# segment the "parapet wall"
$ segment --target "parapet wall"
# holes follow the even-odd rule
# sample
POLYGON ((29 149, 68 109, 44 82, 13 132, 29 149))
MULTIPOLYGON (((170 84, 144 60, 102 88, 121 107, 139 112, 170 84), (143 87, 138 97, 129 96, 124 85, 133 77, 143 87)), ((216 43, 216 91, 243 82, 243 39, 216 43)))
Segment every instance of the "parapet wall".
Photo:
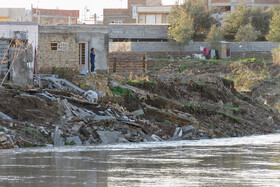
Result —
MULTIPOLYGON (((109 53, 116 52, 142 53, 146 53, 150 57, 156 57, 156 58, 160 56, 164 58, 170 57, 175 58, 179 55, 186 55, 194 53, 201 53, 199 47, 202 46, 210 48, 210 44, 206 42, 191 42, 187 45, 181 47, 178 43, 172 42, 109 42, 109 53)), ((279 46, 279 42, 253 42, 248 45, 240 42, 231 42, 231 48, 232 58, 253 58, 272 59, 271 51, 279 46)))

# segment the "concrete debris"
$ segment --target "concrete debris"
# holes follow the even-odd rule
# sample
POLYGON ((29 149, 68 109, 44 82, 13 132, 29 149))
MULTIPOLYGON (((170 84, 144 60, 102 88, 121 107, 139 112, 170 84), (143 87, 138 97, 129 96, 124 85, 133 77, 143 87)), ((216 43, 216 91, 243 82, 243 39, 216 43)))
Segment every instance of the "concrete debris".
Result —
POLYGON ((139 110, 137 110, 133 112, 130 113, 132 114, 130 115, 137 116, 145 115, 144 111, 141 109, 139 110))
POLYGON ((5 120, 12 121, 12 118, 8 116, 0 111, 0 117, 5 120))
POLYGON ((96 103, 98 102, 98 95, 95 91, 91 90, 89 90, 85 92, 84 95, 84 96, 89 102, 96 103))
POLYGON ((53 77, 41 77, 41 81, 42 80, 48 81, 51 85, 48 86, 59 89, 65 89, 73 91, 76 91, 80 93, 84 93, 85 92, 84 90, 80 88, 68 81, 64 79, 60 79, 53 77))
POLYGON ((196 59, 201 59, 205 60, 206 59, 204 55, 202 54, 193 54, 193 58, 196 59))
POLYGON ((110 132, 112 131, 97 131, 97 133, 99 136, 102 142, 102 143, 106 144, 115 143, 121 143, 123 142, 123 138, 124 138, 121 132, 116 131, 110 132))
POLYGON ((61 136, 62 132, 61 129, 60 131, 58 126, 56 126, 53 137, 54 145, 55 146, 63 146, 65 145, 65 141, 64 140, 61 136))
POLYGON ((14 148, 13 140, 11 139, 10 135, 6 135, 4 132, 0 132, 0 149, 9 149, 14 148))
POLYGON ((185 134, 190 132, 193 133, 196 131, 195 127, 191 125, 188 126, 183 128, 183 133, 185 134))
POLYGON ((163 139, 162 139, 158 136, 154 134, 150 137, 155 141, 163 141, 163 139))
POLYGON ((67 137, 66 140, 66 144, 71 145, 82 145, 82 142, 78 136, 75 136, 71 137, 67 137))

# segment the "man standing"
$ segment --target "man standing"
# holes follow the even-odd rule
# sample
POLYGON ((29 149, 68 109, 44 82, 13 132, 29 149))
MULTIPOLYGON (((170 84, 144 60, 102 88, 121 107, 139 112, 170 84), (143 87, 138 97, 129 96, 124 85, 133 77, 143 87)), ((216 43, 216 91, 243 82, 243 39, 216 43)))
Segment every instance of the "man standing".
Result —
POLYGON ((90 58, 91 60, 91 72, 95 73, 95 70, 94 72, 95 68, 95 53, 94 48, 91 48, 90 58))

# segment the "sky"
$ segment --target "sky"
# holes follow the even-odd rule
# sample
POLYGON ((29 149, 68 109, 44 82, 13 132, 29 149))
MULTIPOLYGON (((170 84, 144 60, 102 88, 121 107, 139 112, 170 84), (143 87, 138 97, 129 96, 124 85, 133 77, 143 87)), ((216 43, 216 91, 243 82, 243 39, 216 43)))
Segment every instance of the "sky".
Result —
MULTIPOLYGON (((31 9, 31 4, 33 4, 33 7, 45 8, 50 9, 54 9, 58 7, 60 9, 68 9, 83 10, 86 6, 92 12, 97 14, 97 15, 101 16, 103 12, 103 8, 127 8, 127 0, 0 0, 0 7, 3 8, 22 8, 31 9)), ((163 4, 166 5, 170 5, 175 4, 176 0, 162 0, 163 4)))

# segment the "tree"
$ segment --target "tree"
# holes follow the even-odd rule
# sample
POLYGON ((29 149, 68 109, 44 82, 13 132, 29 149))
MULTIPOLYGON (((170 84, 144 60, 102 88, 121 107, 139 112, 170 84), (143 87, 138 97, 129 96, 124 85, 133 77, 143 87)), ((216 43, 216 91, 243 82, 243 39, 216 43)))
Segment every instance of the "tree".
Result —
POLYGON ((258 31, 251 25, 253 24, 248 24, 244 26, 242 26, 239 28, 237 33, 235 37, 235 40, 238 41, 242 42, 247 44, 248 48, 250 48, 250 42, 254 41, 261 35, 260 31, 258 31))
POLYGON ((219 49, 220 47, 220 40, 221 42, 224 38, 224 32, 222 28, 220 27, 215 26, 217 25, 212 25, 212 26, 209 33, 208 33, 207 37, 205 41, 210 43, 213 49, 219 49))
POLYGON ((170 38, 175 40, 178 42, 188 43, 189 41, 193 36, 195 34, 197 35, 207 33, 212 25, 213 19, 211 16, 211 14, 204 5, 201 1, 189 0, 190 1, 186 1, 181 5, 177 5, 172 8, 170 13, 169 16, 169 22, 171 26, 169 30, 169 34, 170 38))
POLYGON ((269 25, 272 15, 270 11, 266 11, 264 12, 260 7, 256 7, 250 8, 252 7, 246 7, 246 4, 242 4, 238 6, 237 6, 235 10, 229 16, 225 18, 223 22, 223 26, 225 33, 225 35, 234 37, 237 33, 241 26, 244 26, 250 24, 258 31, 260 31, 262 36, 265 36, 268 32, 269 25))
POLYGON ((278 8, 274 8, 273 12, 273 16, 271 20, 269 29, 269 33, 266 37, 267 40, 273 42, 280 42, 280 7, 276 7, 278 8))
POLYGON ((171 12, 169 18, 170 27, 168 31, 169 37, 169 38, 174 40, 177 42, 181 43, 188 44, 192 37, 194 33, 194 21, 191 17, 182 6, 177 5, 171 9, 171 12))
POLYGON ((225 35, 228 35, 235 36, 238 31, 238 29, 242 26, 246 25, 250 23, 250 19, 251 9, 248 9, 245 4, 243 4, 238 6, 237 6, 235 10, 229 16, 224 19, 223 24, 225 26, 223 26, 225 33, 225 35))
POLYGON ((271 20, 273 13, 269 10, 264 12, 260 7, 253 7, 251 11, 251 23, 254 28, 259 31, 260 31, 262 36, 266 36, 269 31, 270 20, 271 20))
POLYGON ((2 59, 0 59, 0 77, 1 75, 2 71, 2 66, 7 63, 11 63, 11 64, 8 70, 5 75, 0 84, 1 87, 6 80, 9 74, 14 67, 14 64, 17 60, 21 53, 22 53, 27 50, 28 50, 29 46, 26 45, 26 42, 21 40, 16 37, 14 37, 10 42, 4 54, 2 59), (9 57, 9 55, 10 51, 11 53, 9 57))
POLYGON ((194 21, 194 30, 196 34, 200 34, 207 33, 209 30, 213 22, 213 18, 211 16, 211 12, 209 12, 205 5, 201 2, 203 1, 192 0, 188 0, 187 2, 186 0, 182 6, 182 7, 194 21))

